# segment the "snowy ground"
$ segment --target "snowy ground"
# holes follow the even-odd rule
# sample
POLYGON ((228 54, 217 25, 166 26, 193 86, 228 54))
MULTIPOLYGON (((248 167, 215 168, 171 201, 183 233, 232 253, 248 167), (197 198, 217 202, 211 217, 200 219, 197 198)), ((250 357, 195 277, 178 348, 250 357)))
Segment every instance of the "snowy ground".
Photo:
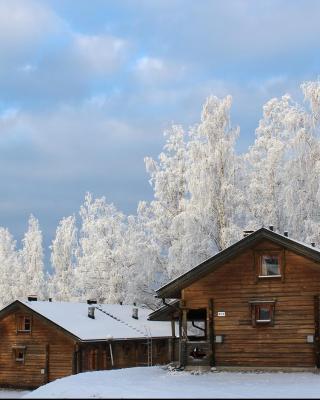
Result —
POLYGON ((29 391, 17 390, 1 389, 0 387, 0 399, 20 398, 29 393, 29 391))
POLYGON ((159 398, 284 398, 320 398, 320 375, 311 373, 247 373, 225 372, 210 372, 199 375, 195 375, 188 372, 173 372, 160 367, 139 367, 109 371, 87 372, 54 381, 26 395, 25 398, 159 398))

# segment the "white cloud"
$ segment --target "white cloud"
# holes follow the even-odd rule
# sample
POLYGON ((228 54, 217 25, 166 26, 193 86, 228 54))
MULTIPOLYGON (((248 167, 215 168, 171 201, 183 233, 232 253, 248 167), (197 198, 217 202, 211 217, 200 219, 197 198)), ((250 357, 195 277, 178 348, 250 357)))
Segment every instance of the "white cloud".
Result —
POLYGON ((111 72, 121 65, 125 58, 128 47, 128 43, 124 40, 113 36, 101 35, 94 35, 74 34, 73 51, 76 57, 78 56, 80 61, 86 64, 92 71, 99 74, 103 74, 111 72))
POLYGON ((0 3, 0 47, 2 60, 16 54, 24 54, 26 49, 30 50, 29 46, 42 41, 48 33, 52 33, 65 28, 65 24, 51 9, 47 7, 41 2, 30 0, 2 0, 0 3))
POLYGON ((138 79, 142 82, 148 84, 153 84, 170 83, 170 81, 177 81, 182 79, 186 71, 186 67, 183 65, 177 64, 161 58, 147 56, 143 56, 137 60, 134 67, 134 71, 138 79))

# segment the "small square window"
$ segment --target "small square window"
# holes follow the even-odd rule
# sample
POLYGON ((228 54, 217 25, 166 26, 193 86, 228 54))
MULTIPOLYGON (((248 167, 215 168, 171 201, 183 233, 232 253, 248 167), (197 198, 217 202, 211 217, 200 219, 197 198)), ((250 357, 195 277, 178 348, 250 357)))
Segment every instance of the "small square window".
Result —
POLYGON ((20 361, 23 362, 24 360, 24 351, 17 351, 16 354, 16 361, 20 361))
POLYGON ((16 346, 18 347, 13 347, 13 351, 14 359, 16 363, 23 363, 25 362, 25 358, 26 348, 25 346, 16 346))
POLYGON ((256 308, 257 314, 256 318, 256 322, 271 322, 271 310, 269 306, 257 306, 256 308))
POLYGON ((267 254, 263 254, 261 257, 261 266, 260 275, 263 276, 279 276, 281 275, 280 268, 280 257, 277 253, 277 255, 267 254))
POLYGON ((273 325, 274 323, 274 308, 275 304, 274 301, 263 301, 259 302, 253 301, 255 302, 251 302, 251 306, 252 324, 253 326, 264 325, 262 326, 269 325, 273 325))
POLYGON ((30 316, 22 315, 18 315, 17 318, 17 332, 31 333, 31 318, 30 316))

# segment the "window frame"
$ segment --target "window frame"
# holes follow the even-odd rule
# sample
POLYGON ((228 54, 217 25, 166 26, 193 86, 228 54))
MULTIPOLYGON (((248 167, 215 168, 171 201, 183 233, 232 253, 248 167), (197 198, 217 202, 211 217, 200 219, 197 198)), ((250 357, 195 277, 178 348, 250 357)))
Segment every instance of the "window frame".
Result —
POLYGON ((13 346, 12 348, 14 360, 16 364, 25 364, 26 356, 26 346, 13 346), (22 354, 22 357, 19 357, 19 354, 22 354))
POLYGON ((262 326, 263 327, 274 326, 275 318, 275 306, 276 300, 254 300, 249 302, 251 315, 252 326, 254 327, 258 327, 262 326), (270 317, 269 319, 259 319, 260 313, 260 309, 262 308, 267 308, 269 309, 270 317))
POLYGON ((284 282, 285 270, 285 251, 283 250, 268 249, 264 249, 262 250, 258 250, 254 252, 255 263, 256 271, 256 280, 259 281, 259 280, 280 279, 284 282), (263 275, 262 272, 262 264, 263 256, 276 256, 278 257, 279 267, 279 274, 275 275, 263 275))
POLYGON ((29 314, 17 314, 16 317, 16 333, 19 334, 31 334, 32 332, 32 316, 29 314), (30 326, 29 329, 25 329, 26 325, 26 323, 30 326), (27 323, 26 320, 29 320, 27 323), (22 323, 21 321, 22 319, 22 323))

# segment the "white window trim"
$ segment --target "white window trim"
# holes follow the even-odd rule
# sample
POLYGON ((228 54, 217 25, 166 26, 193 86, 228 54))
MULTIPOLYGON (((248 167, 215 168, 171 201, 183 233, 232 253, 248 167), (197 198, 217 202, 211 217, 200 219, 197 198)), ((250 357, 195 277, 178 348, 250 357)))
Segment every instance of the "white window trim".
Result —
POLYGON ((266 319, 260 320, 262 319, 259 319, 255 321, 258 323, 267 323, 271 322, 271 319, 266 319))

